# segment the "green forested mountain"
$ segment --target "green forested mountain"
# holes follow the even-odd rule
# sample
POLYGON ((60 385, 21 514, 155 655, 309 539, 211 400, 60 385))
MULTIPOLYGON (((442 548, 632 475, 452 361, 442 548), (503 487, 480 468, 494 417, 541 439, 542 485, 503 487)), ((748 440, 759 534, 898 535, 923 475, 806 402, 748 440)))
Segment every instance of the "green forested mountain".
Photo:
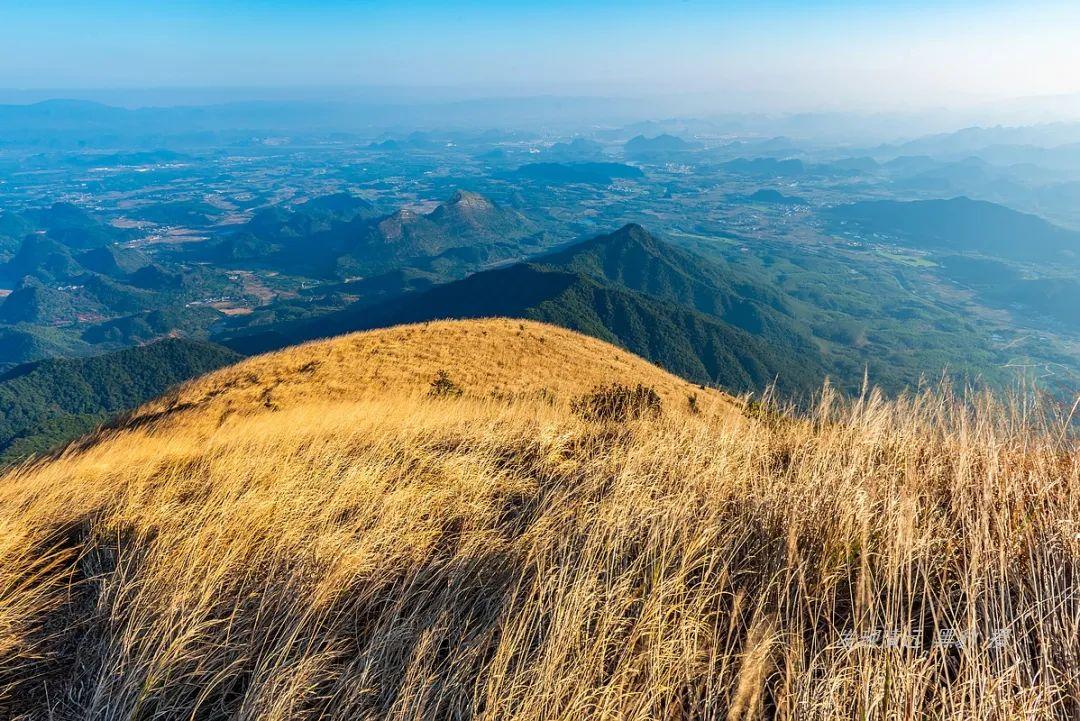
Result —
POLYGON ((235 361, 240 357, 232 351, 211 343, 179 339, 167 339, 147 345, 87 358, 44 360, 15 367, 0 376, 0 464, 5 464, 34 453, 46 451, 87 431, 117 413, 135 406, 163 392, 173 385, 235 361))
POLYGON ((61 355, 85 355, 91 350, 79 340, 73 340, 52 328, 36 326, 0 326, 0 372, 21 364, 61 355))
POLYGON ((122 278, 151 265, 151 260, 143 252, 117 245, 112 245, 87 251, 77 256, 78 263, 87 270, 116 278, 122 278))
POLYGON ((384 272, 454 253, 468 255, 474 261, 495 260, 520 254, 523 240, 539 231, 534 224, 519 212, 496 204, 480 194, 459 190, 447 201, 425 214, 402 210, 376 221, 359 224, 344 251, 336 260, 337 274, 341 276, 366 275, 375 272, 384 272))
POLYGON ((75 280, 87 272, 97 273, 115 278, 122 278, 152 263, 142 252, 117 245, 104 246, 82 251, 74 251, 62 243, 46 235, 32 234, 25 237, 15 254, 5 263, 0 264, 0 280, 18 281, 27 276, 33 277, 45 282, 57 283, 75 280))
POLYGON ((819 352, 789 319, 783 297, 764 289, 743 285, 725 273, 724 267, 656 240, 639 226, 629 225, 615 233, 599 237, 534 261, 481 273, 379 305, 360 307, 226 341, 240 352, 255 352, 308 339, 362 329, 440 318, 517 317, 556 323, 618 344, 696 382, 715 383, 736 391, 759 389, 775 379, 783 390, 798 391, 819 386, 825 373, 819 352))
POLYGON ((214 219, 220 217, 222 210, 204 201, 172 201, 170 202, 157 202, 138 208, 139 218, 158 224, 176 226, 189 226, 198 227, 207 225, 214 219))
POLYGON ((28 275, 0 304, 0 324, 40 323, 54 317, 74 315, 75 310, 74 305, 66 294, 43 284, 39 279, 28 275))
POLYGON ((106 246, 113 243, 131 239, 134 235, 131 230, 120 229, 103 222, 92 214, 74 204, 59 202, 49 207, 30 211, 27 215, 36 226, 47 231, 48 235, 69 248, 83 250, 106 246))
POLYGON ((713 315, 741 328, 758 333, 782 316, 791 316, 793 312, 790 304, 783 294, 744 275, 728 264, 708 259, 655 238, 639 225, 630 224, 613 233, 600 236, 535 260, 537 265, 586 275, 606 283, 620 286, 713 315))
POLYGON ((138 312, 155 304, 155 295, 150 291, 121 283, 97 274, 88 273, 68 280, 73 284, 63 289, 58 288, 54 285, 47 285, 33 276, 27 276, 0 304, 0 323, 11 324, 27 323, 41 325, 77 320, 103 313, 109 313, 118 315, 138 312))
POLYGON ((360 217, 377 217, 379 214, 374 204, 362 198, 357 197, 346 192, 339 192, 310 199, 296 206, 296 210, 313 217, 348 222, 360 217))
POLYGON ((21 215, 5 210, 0 210, 0 262, 17 251, 24 237, 33 230, 33 224, 21 215))
POLYGON ((17 281, 26 276, 31 276, 47 282, 63 281, 83 272, 83 268, 75 258, 72 250, 60 242, 45 235, 30 234, 20 243, 17 251, 6 263, 0 264, 0 280, 17 281))
POLYGON ((205 331, 221 318, 221 314, 212 308, 205 306, 163 308, 120 317, 89 326, 81 333, 81 340, 91 344, 109 343, 130 345, 146 343, 176 332, 186 337, 201 337, 205 335, 205 331))

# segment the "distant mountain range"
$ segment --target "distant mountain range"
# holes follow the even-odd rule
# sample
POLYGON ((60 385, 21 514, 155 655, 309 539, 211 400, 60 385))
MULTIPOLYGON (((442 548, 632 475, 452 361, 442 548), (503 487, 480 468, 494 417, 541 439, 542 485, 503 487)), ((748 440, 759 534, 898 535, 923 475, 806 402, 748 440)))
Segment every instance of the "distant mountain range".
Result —
POLYGON ((604 146, 596 141, 579 137, 567 142, 557 142, 545 149, 542 154, 543 158, 557 161, 581 161, 600 160, 604 154, 604 146))
POLYGON ((536 226, 518 211, 498 205, 480 194, 459 190, 447 201, 426 214, 403 210, 360 227, 358 236, 350 240, 352 244, 338 261, 339 269, 357 272, 375 267, 384 268, 455 253, 476 257, 516 253, 518 246, 515 241, 538 232, 536 226))
POLYGON ((344 278, 384 273, 406 266, 449 273, 454 270, 521 256, 524 249, 540 249, 548 242, 534 223, 516 210, 499 205, 479 194, 461 190, 426 214, 404 209, 384 215, 366 201, 341 194, 312 200, 289 211, 279 207, 260 211, 240 231, 193 252, 218 263, 261 262, 279 266, 284 263, 322 277, 344 278))
POLYGON ((306 340, 351 331, 440 318, 517 317, 549 322, 616 343, 698 383, 714 383, 736 391, 759 389, 776 379, 783 390, 796 391, 818 387, 826 372, 819 352, 792 316, 792 311, 781 294, 744 281, 731 269, 658 240, 638 225, 629 225, 616 232, 586 241, 559 252, 505 268, 477 273, 465 279, 374 305, 361 305, 338 312, 222 341, 242 353, 258 352, 306 340))
MULTIPOLYGON (((201 104, 172 104, 162 96, 133 109, 84 100, 52 99, 30 104, 0 105, 0 130, 6 142, 36 145, 115 148, 119 138, 126 144, 171 142, 175 138, 204 143, 210 138, 246 139, 254 132, 307 133, 359 133, 369 137, 382 131, 407 127, 431 127, 470 130, 497 128, 509 129, 544 127, 580 128, 581 123, 628 124, 651 112, 650 103, 636 99, 552 96, 443 100, 413 97, 406 103, 380 96, 378 91, 363 93, 362 99, 320 100, 236 100, 237 90, 231 89, 213 102, 201 104)), ((355 95, 354 88, 343 92, 355 95)))
POLYGON ((1054 225, 1037 216, 1019 212, 994 203, 958 197, 951 199, 902 202, 889 200, 867 201, 833 207, 822 212, 832 231, 889 241, 901 245, 929 251, 976 252, 1008 259, 1052 263, 1066 262, 1080 264, 1080 232, 1065 229, 1054 225))
POLYGON ((671 134, 662 134, 651 138, 644 135, 637 135, 626 142, 623 149, 626 157, 637 159, 658 159, 671 154, 683 153, 695 149, 695 145, 671 134))

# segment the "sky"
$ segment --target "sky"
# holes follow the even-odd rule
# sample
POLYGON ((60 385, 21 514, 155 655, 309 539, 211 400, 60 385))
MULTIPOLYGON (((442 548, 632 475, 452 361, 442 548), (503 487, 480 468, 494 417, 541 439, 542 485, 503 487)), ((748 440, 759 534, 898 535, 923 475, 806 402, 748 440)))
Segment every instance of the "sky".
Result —
POLYGON ((0 0, 0 88, 68 91, 116 88, 289 88, 313 94, 345 87, 399 89, 461 97, 553 94, 634 97, 685 95, 706 98, 735 110, 887 110, 967 105, 1020 97, 1080 93, 1080 1, 1000 2, 996 0, 881 1, 823 0, 746 2, 731 0, 518 1, 250 0, 0 0))

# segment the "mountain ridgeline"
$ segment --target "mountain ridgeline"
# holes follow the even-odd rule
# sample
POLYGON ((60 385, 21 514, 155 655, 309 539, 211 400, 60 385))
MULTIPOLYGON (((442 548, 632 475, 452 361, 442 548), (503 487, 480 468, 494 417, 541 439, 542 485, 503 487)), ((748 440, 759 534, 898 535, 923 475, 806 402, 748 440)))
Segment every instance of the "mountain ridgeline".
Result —
POLYGON ((793 311, 782 294, 742 279, 734 269, 662 242, 634 224, 531 261, 478 273, 457 281, 373 305, 359 304, 338 312, 224 340, 225 344, 243 353, 259 352, 350 331, 445 318, 516 317, 553 323, 621 346, 695 382, 715 384, 736 391, 758 390, 774 381, 783 391, 798 392, 818 387, 826 374, 820 353, 793 317, 793 311))

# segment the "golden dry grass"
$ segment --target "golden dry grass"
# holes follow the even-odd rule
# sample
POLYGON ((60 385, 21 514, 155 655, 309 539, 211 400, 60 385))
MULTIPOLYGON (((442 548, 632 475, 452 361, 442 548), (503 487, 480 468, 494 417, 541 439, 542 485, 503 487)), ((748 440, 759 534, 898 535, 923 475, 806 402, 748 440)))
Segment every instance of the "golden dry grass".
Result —
POLYGON ((1074 438, 1026 404, 998 405, 986 397, 962 403, 934 393, 888 402, 874 395, 846 404, 827 393, 803 421, 749 412, 715 392, 692 414, 684 398, 697 389, 597 341, 536 324, 485 321, 433 324, 362 334, 254 359, 196 382, 55 459, 19 469, 0 481, 0 716, 73 719, 837 719, 1066 719, 1080 714, 1080 524, 1080 463, 1074 438), (665 399, 663 415, 625 423, 588 422, 568 411, 573 396, 610 380, 653 384, 665 399), (427 398, 430 376, 443 367, 466 389, 461 397, 427 398), (905 647, 847 642, 877 629, 901 635, 905 647), (970 639, 957 648, 934 642, 946 628, 970 639))
POLYGON ((594 386, 617 381, 626 384, 644 383, 653 387, 667 403, 685 404, 688 394, 699 394, 699 402, 713 401, 730 404, 732 399, 718 392, 700 388, 610 344, 548 324, 510 319, 490 319, 474 321, 439 321, 352 334, 329 340, 313 342, 254 358, 204 377, 145 407, 138 415, 143 417, 196 407, 202 413, 260 412, 265 406, 282 409, 305 403, 385 397, 391 393, 423 394, 438 371, 445 370, 467 395, 479 398, 522 399, 568 398, 594 386))

